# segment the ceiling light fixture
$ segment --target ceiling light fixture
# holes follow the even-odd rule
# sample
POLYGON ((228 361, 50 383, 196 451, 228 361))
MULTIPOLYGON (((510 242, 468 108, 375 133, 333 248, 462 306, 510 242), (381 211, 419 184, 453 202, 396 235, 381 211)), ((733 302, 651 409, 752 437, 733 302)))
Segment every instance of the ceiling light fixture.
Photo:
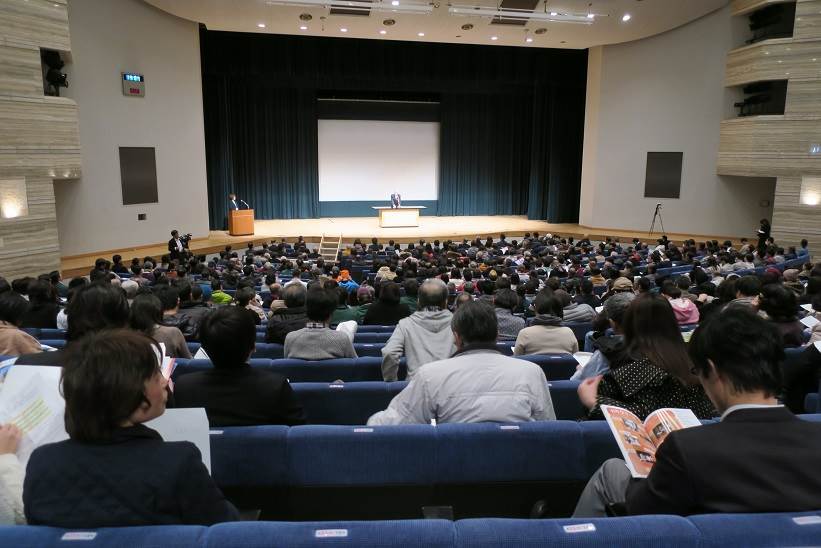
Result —
POLYGON ((417 36, 422 37, 426 36, 424 32, 419 32, 417 35, 417 36))
POLYGON ((387 31, 383 29, 379 31, 379 34, 382 35, 386 35, 387 33, 387 31))
POLYGON ((623 15, 622 20, 623 22, 627 22, 631 20, 632 16, 628 13, 623 15))
POLYGON ((489 38, 493 41, 497 41, 498 40, 498 36, 491 36, 491 38, 489 38))
POLYGON ((348 31, 348 29, 343 27, 344 28, 340 28, 340 32, 345 33, 349 32, 348 31))
POLYGON ((564 22, 569 23, 592 24, 595 17, 606 16, 590 13, 548 12, 541 12, 529 10, 500 8, 500 9, 480 5, 452 4, 448 9, 449 14, 461 16, 479 17, 515 21, 564 22))
POLYGON ((533 42, 533 38, 531 37, 527 37, 525 41, 528 43, 532 43, 533 42))
POLYGON ((398 0, 388 0, 371 2, 363 0, 267 0, 266 4, 272 6, 286 6, 321 7, 330 9, 339 8, 351 11, 360 11, 365 13, 376 12, 403 12, 421 14, 429 14, 433 12, 434 5, 417 1, 401 2, 398 0))
POLYGON ((299 27, 300 29, 300 30, 304 31, 308 29, 308 27, 304 25, 303 25, 299 27))
POLYGON ((257 26, 259 28, 264 28, 267 26, 263 23, 258 23, 257 26))

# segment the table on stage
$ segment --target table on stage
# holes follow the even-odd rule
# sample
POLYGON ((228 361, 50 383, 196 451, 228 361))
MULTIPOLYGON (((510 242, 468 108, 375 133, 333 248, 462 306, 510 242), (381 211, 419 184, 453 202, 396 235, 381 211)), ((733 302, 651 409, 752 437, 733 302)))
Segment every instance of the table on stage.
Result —
POLYGON ((420 211, 427 208, 424 206, 401 206, 397 208, 393 208, 389 206, 373 206, 373 209, 378 210, 379 220, 379 226, 384 228, 413 227, 418 227, 420 211))

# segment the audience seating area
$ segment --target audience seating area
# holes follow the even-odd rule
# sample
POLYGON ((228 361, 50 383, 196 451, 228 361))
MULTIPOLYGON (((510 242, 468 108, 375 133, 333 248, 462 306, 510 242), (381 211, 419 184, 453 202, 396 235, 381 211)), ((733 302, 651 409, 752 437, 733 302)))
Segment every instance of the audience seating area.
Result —
POLYGON ((107 528, 94 531, 77 531, 35 526, 0 526, 0 546, 44 548, 76 544, 88 548, 111 547, 147 548, 161 546, 209 548, 260 548, 264 546, 382 548, 489 548, 494 547, 541 548, 547 546, 571 546, 575 548, 609 548, 619 546, 639 548, 700 548, 810 546, 817 545, 821 532, 821 513, 800 513, 699 515, 688 518, 673 516, 647 516, 582 520, 576 519, 535 520, 493 519, 377 521, 306 522, 246 522, 224 523, 209 527, 195 526, 170 526, 107 528))

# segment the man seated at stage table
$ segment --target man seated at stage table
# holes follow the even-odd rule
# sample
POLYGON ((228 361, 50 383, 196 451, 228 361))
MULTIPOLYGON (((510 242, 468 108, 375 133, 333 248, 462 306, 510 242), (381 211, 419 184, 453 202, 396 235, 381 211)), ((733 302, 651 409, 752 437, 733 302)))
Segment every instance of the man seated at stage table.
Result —
POLYGON ((797 419, 775 396, 781 392, 781 365, 784 355, 778 330, 747 307, 726 308, 695 331, 690 342, 690 353, 695 366, 693 370, 710 399, 721 414, 720 422, 676 431, 669 434, 656 452, 656 461, 647 479, 633 479, 624 462, 618 459, 610 459, 594 474, 577 504, 574 517, 604 517, 607 505, 623 503, 628 514, 665 514, 684 515, 718 513, 795 512, 821 509, 821 470, 818 465, 818 456, 821 452, 821 424, 797 419))
POLYGON ((447 308, 448 290, 444 282, 438 279, 428 279, 420 286, 417 311, 410 316, 399 321, 393 333, 382 350, 382 373, 385 381, 398 381, 399 362, 402 356, 406 356, 407 366, 407 377, 409 381, 421 366, 434 361, 450 358, 456 350, 451 326, 452 314, 447 308))
POLYGON ((457 351, 452 358, 429 363, 419 368, 407 387, 394 398, 387 409, 371 416, 367 425, 428 424, 434 419, 439 423, 516 422, 556 420, 545 374, 538 365, 502 355, 495 347, 498 327, 495 312, 490 304, 479 302, 469 302, 460 306, 453 316, 452 329, 457 351))
POLYGON ((313 285, 308 289, 306 301, 306 313, 308 321, 304 328, 290 332, 286 335, 284 343, 284 352, 285 358, 312 360, 321 360, 337 358, 357 358, 351 338, 344 332, 333 330, 329 328, 330 319, 336 308, 338 299, 336 290, 322 287, 319 283, 313 285))

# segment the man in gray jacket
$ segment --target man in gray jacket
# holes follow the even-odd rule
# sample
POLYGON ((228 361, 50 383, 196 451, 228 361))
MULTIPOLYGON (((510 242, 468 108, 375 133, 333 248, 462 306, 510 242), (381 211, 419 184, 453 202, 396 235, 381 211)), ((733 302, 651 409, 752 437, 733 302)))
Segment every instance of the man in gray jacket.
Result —
POLYGON ((439 423, 516 422, 556 420, 545 374, 537 364, 501 355, 495 347, 498 326, 493 307, 484 302, 468 302, 459 307, 453 317, 452 327, 458 351, 452 358, 428 364, 418 369, 408 386, 393 399, 386 410, 374 414, 368 421, 368 425, 428 424, 434 419, 439 423))
POLYGON ((382 373, 385 381, 398 381, 399 362, 404 354, 406 358, 408 374, 407 379, 412 379, 418 368, 431 362, 448 358, 456 351, 451 325, 452 314, 447 308, 448 290, 446 284, 438 279, 428 279, 420 286, 418 294, 418 310, 410 316, 399 321, 392 335, 383 348, 382 373))

